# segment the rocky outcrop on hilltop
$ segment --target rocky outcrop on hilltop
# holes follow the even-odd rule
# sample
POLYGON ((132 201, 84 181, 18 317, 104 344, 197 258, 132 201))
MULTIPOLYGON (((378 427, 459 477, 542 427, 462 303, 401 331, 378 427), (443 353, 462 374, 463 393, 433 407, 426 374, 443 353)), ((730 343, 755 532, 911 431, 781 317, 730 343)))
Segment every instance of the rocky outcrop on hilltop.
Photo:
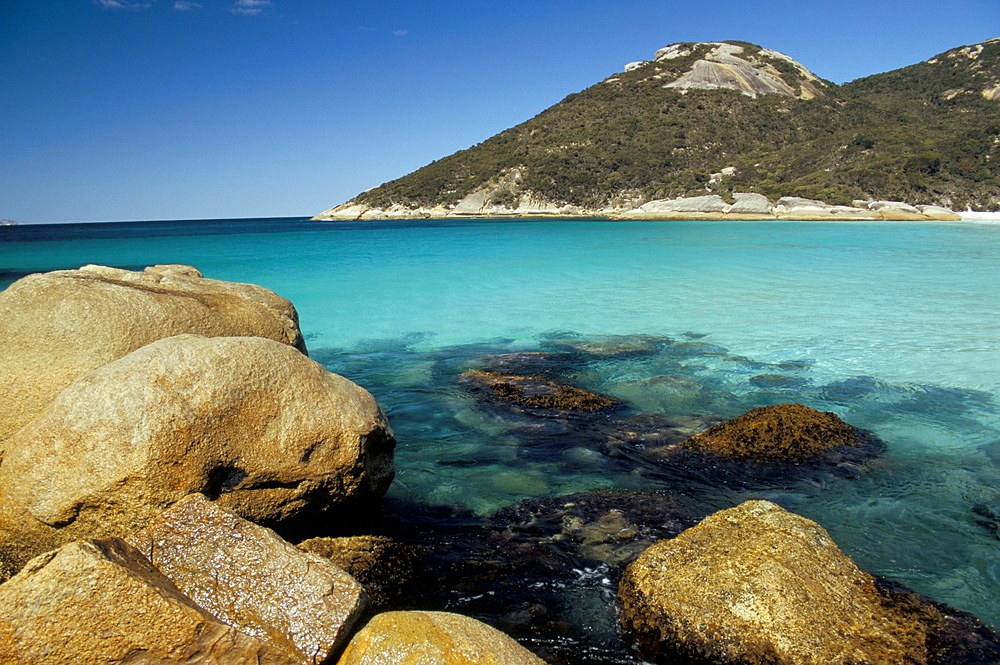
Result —
POLYGON ((287 300, 260 286, 207 279, 191 266, 152 266, 140 272, 97 266, 30 275, 19 280, 0 293, 0 337, 5 341, 0 363, 0 452, 2 456, 4 440, 39 414, 46 404, 78 377, 154 341, 183 333, 211 336, 255 336, 268 338, 304 351, 305 347, 293 305, 287 300))
MULTIPOLYGON (((775 94, 810 99, 824 95, 823 89, 829 85, 793 59, 779 52, 768 49, 761 49, 748 44, 728 43, 709 43, 712 49, 693 64, 690 70, 664 87, 682 90, 732 89, 753 98, 765 94, 775 94)), ((674 44, 658 51, 653 62, 689 57, 697 46, 674 44)))
POLYGON ((30 538, 41 551, 81 537, 104 537, 129 533, 187 494, 202 493, 253 522, 286 526, 317 518, 383 495, 393 478, 393 435, 378 405, 367 391, 322 367, 290 346, 260 337, 207 337, 183 335, 156 341, 80 377, 59 394, 34 420, 10 437, 0 470, 0 531, 14 532, 21 543, 30 538))
POLYGON ((784 54, 740 41, 673 44, 659 50, 651 60, 630 63, 623 69, 521 124, 469 148, 429 164, 411 174, 373 188, 318 215, 315 219, 396 219, 459 216, 596 216, 632 219, 716 218, 739 219, 773 218, 838 219, 957 219, 950 210, 1000 210, 1000 128, 995 115, 1000 93, 1000 39, 952 50, 924 63, 836 86, 784 54), (936 206, 935 210, 884 211, 867 206, 868 201, 905 201, 911 206, 936 206), (767 211, 758 199, 747 211, 739 199, 748 193, 766 197, 771 203, 767 211), (780 200, 785 197, 809 200, 811 205, 780 200), (712 203, 693 199, 718 196, 712 203))

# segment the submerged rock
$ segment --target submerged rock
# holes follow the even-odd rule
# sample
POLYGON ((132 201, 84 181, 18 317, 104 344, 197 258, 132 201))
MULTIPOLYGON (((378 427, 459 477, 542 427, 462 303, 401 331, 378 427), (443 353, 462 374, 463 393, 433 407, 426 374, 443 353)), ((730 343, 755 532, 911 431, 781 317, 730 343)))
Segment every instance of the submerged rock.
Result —
MULTIPOLYGON (((635 464, 635 473, 706 488, 721 486, 755 488, 783 486, 811 476, 855 477, 863 472, 863 464, 882 454, 885 445, 873 435, 841 421, 837 416, 793 403, 759 408, 700 433, 712 421, 705 415, 667 417, 637 411, 644 399, 657 409, 669 398, 673 410, 681 412, 707 400, 702 384, 685 375, 656 376, 619 387, 619 393, 629 394, 629 403, 564 384, 562 377, 585 373, 589 364, 631 359, 655 352, 652 347, 675 356, 690 353, 724 353, 724 349, 699 342, 669 343, 663 338, 649 338, 644 345, 629 339, 625 345, 554 340, 547 344, 557 352, 517 353, 483 357, 479 361, 491 369, 463 373, 458 381, 495 410, 510 428, 511 435, 523 439, 524 455, 533 455, 535 451, 592 451, 606 456, 605 464, 635 464)), ((760 382, 775 381, 775 377, 754 377, 760 382)))
POLYGON ((1000 539, 1000 494, 987 501, 981 502, 973 506, 976 521, 994 535, 998 539, 1000 539))
POLYGON ((656 354, 672 343, 672 339, 662 336, 640 335, 614 335, 597 339, 565 339, 555 338, 546 340, 545 347, 570 352, 591 358, 610 358, 617 359, 656 354))
POLYGON ((369 601, 364 589, 351 575, 327 560, 295 548, 270 530, 248 522, 214 505, 201 495, 193 494, 184 498, 152 520, 149 526, 128 539, 183 593, 223 622, 274 647, 300 663, 322 662, 336 651, 347 638, 369 601))
POLYGON ((398 607, 459 611, 494 626, 520 640, 530 640, 533 650, 551 665, 597 665, 611 663, 639 663, 618 636, 613 603, 615 583, 625 565, 653 542, 674 536, 698 521, 692 511, 677 497, 656 493, 597 491, 523 501, 485 518, 453 509, 387 500, 384 505, 378 532, 422 550, 412 579, 396 602, 398 607))
POLYGON ((78 377, 154 341, 182 333, 192 333, 210 336, 257 336, 271 339, 305 351, 304 341, 298 327, 297 313, 289 301, 260 286, 206 279, 193 267, 172 265, 154 266, 138 272, 92 265, 77 269, 25 276, 0 293, 0 338, 5 342, 0 361, 0 456, 4 440, 35 417, 59 392, 78 377))
POLYGON ((352 640, 336 665, 408 665, 412 663, 423 665, 546 665, 543 661, 508 636, 480 621, 454 613, 418 611, 397 611, 376 615, 352 640))
POLYGON ((696 522, 693 512, 679 498, 666 494, 609 491, 579 493, 525 501, 499 511, 491 517, 491 522, 504 528, 504 534, 514 539, 529 536, 563 542, 568 549, 583 558, 595 563, 603 563, 615 567, 629 562, 654 542, 675 536, 696 522))
POLYGON ((746 489, 784 486, 811 477, 853 478, 863 473, 866 464, 884 452, 884 443, 874 435, 845 423, 832 413, 819 412, 799 404, 784 404, 753 409, 740 417, 721 423, 693 436, 679 437, 683 430, 666 421, 657 429, 653 420, 629 436, 614 435, 607 438, 607 452, 612 455, 626 457, 642 465, 642 472, 650 476, 707 487, 727 486, 746 489))
POLYGON ((681 446, 689 449, 706 451, 733 458, 765 460, 801 460, 833 448, 858 445, 862 442, 856 429, 831 412, 821 412, 798 403, 789 403, 755 408, 737 418, 719 424, 684 441, 681 446))
POLYGON ((194 665, 301 665, 301 661, 224 623, 184 595, 135 548, 116 538, 106 541, 80 541, 34 558, 20 573, 0 587, 0 662, 12 665, 105 665, 109 663, 183 663, 194 665))
POLYGON ((508 403, 533 409, 567 412, 594 412, 608 409, 618 403, 612 398, 579 388, 558 383, 541 376, 525 376, 489 370, 477 370, 464 373, 460 378, 460 382, 474 392, 484 394, 495 402, 508 403))
POLYGON ((31 539, 40 551, 76 538, 126 534, 140 528, 169 505, 190 493, 200 492, 247 519, 288 529, 383 495, 393 477, 393 435, 380 408, 369 393, 347 379, 331 373, 290 346, 259 337, 205 337, 184 335, 157 341, 81 377, 52 401, 41 415, 9 439, 0 474, 1 529, 19 540, 31 539))
POLYGON ((970 617, 943 613, 939 609, 883 588, 842 553, 821 526, 766 501, 751 501, 715 514, 673 539, 652 546, 627 568, 619 587, 622 624, 648 658, 658 663, 675 662, 679 657, 707 663, 829 664, 967 662, 948 659, 959 653, 976 659, 999 656, 997 636, 970 617), (943 628, 957 621, 966 621, 962 629, 951 626, 951 638, 943 628))

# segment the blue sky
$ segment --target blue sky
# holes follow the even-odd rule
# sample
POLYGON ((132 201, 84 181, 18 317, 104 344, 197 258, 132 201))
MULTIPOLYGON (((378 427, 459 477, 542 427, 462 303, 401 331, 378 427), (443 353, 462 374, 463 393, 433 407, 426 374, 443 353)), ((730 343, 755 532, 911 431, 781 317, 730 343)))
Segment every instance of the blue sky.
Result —
POLYGON ((1000 36, 1000 0, 791 2, 626 0, 442 1, 427 2, 275 0, 0 0, 0 216, 25 223, 311 215, 528 119, 545 108, 669 44, 681 41, 747 40, 789 54, 826 79, 841 82, 918 62, 953 47, 1000 36))

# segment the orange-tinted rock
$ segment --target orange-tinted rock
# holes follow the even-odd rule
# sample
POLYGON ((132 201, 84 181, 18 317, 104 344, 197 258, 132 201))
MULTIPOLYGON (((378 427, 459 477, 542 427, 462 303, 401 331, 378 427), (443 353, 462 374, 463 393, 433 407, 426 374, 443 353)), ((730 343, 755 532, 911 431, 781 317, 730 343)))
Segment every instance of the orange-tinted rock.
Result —
POLYGON ((674 539, 654 544, 627 568, 618 590, 623 627, 636 639, 646 657, 662 664, 685 658, 719 664, 842 665, 928 662, 927 628, 914 616, 892 609, 872 579, 839 550, 822 526, 766 501, 750 501, 711 516, 674 539))
POLYGON ((456 614, 441 612, 408 611, 404 612, 389 612, 377 615, 351 641, 336 665, 475 665, 544 665, 543 661, 505 634, 477 620, 456 614))
POLYGON ((799 460, 832 448, 859 445, 858 430, 840 419, 836 414, 818 411, 800 404, 793 403, 755 408, 739 417, 716 425, 684 441, 681 446, 686 448, 711 452, 733 458, 765 460, 799 460))
POLYGON ((152 343, 77 379, 45 408, 44 412, 10 438, 0 471, 0 526, 10 539, 34 543, 38 553, 77 538, 128 535, 187 494, 200 492, 248 520, 274 526, 321 517, 382 496, 392 479, 394 439, 382 412, 369 392, 326 369, 289 346, 261 337, 207 337, 181 335, 152 343))
POLYGON ((5 439, 36 416, 62 389, 80 376, 156 340, 184 333, 212 336, 264 336, 305 351, 295 309, 289 301, 264 288, 254 285, 207 279, 191 266, 153 266, 140 272, 98 266, 28 275, 0 293, 0 339, 4 340, 0 366, 0 453, 5 439))
POLYGON ((110 663, 182 663, 190 665, 294 665, 299 662, 274 648, 223 623, 178 591, 141 553, 123 541, 116 540, 76 542, 35 558, 17 575, 0 587, 0 662, 11 665, 106 665, 110 663))
POLYGON ((324 558, 304 552, 283 540, 272 531, 246 521, 218 507, 200 495, 189 495, 151 521, 148 528, 130 537, 129 541, 147 556, 183 593, 224 622, 286 653, 297 662, 310 664, 324 661, 345 639, 367 605, 367 596, 359 583, 345 571, 324 558))

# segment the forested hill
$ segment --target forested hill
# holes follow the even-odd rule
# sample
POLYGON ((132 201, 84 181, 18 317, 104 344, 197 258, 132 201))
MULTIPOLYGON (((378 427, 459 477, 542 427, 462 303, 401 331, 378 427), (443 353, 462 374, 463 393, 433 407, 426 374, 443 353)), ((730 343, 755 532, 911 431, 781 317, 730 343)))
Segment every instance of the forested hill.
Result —
POLYGON ((674 44, 661 50, 649 61, 630 63, 625 70, 567 98, 526 122, 396 180, 381 185, 332 210, 420 210, 433 213, 488 211, 513 212, 561 208, 596 213, 629 210, 649 201, 714 194, 732 202, 734 192, 757 192, 773 200, 790 195, 845 205, 857 200, 895 200, 965 209, 1000 208, 1000 38, 977 45, 957 48, 924 62, 839 86, 818 77, 786 55, 744 42, 674 44))

